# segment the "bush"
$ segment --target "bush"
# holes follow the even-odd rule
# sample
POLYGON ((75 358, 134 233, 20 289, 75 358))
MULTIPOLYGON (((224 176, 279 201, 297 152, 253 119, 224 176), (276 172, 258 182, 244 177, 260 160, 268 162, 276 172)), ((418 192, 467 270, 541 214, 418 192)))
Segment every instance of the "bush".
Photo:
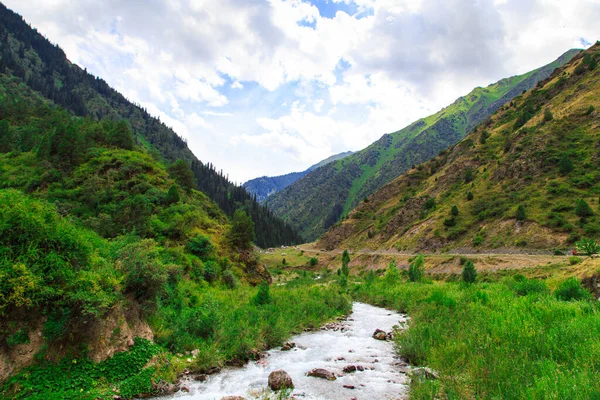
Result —
POLYGON ((575 265, 581 263, 581 258, 575 256, 571 256, 570 258, 569 256, 569 264, 571 265, 575 265))
POLYGON ((473 240, 473 245, 475 246, 479 246, 483 244, 484 240, 483 236, 479 234, 477 234, 473 240))
POLYGON ((554 118, 552 112, 548 109, 547 108, 544 112, 544 122, 548 122, 553 120, 554 118))
POLYGON ((563 153, 560 159, 558 164, 559 168, 559 172, 564 175, 568 174, 569 173, 573 170, 574 166, 572 161, 567 153, 563 153))
POLYGON ((215 282, 218 278, 221 271, 220 267, 215 261, 211 260, 210 260, 205 263, 204 274, 204 279, 210 283, 211 283, 215 282))
POLYGON ((224 272, 223 271, 222 279, 224 283, 228 288, 233 289, 237 287, 239 283, 237 279, 233 273, 229 270, 228 270, 224 272))
POLYGON ((591 115, 595 110, 595 107, 592 105, 590 105, 587 110, 586 113, 587 115, 591 115))
POLYGON ((454 205, 451 210, 451 215, 456 217, 457 215, 458 217, 459 211, 458 206, 454 205))
POLYGON ((422 254, 418 254, 413 261, 409 264, 408 273, 409 278, 411 282, 419 282, 423 279, 424 273, 424 257, 422 254))
POLYGON ((467 200, 469 201, 473 200, 474 196, 472 192, 470 190, 467 194, 467 200))
POLYGON ((465 283, 475 283, 477 279, 477 272, 475 268, 474 263, 470 260, 469 260, 465 262, 462 273, 462 278, 465 283))
POLYGON ((309 264, 312 268, 312 266, 316 266, 318 263, 318 258, 316 257, 311 257, 309 261, 309 264))
POLYGON ((423 207, 427 210, 431 210, 431 209, 435 208, 436 204, 435 198, 430 198, 425 202, 423 207))
POLYGON ((580 217, 583 218, 588 217, 594 215, 594 213, 592 209, 589 205, 585 200, 580 198, 581 199, 578 199, 576 203, 575 214, 580 217))
POLYGON ((583 238, 575 244, 578 251, 579 252, 585 255, 589 256, 600 253, 600 245, 597 244, 593 239, 589 238, 583 238))
POLYGON ((189 239, 186 246, 186 250, 192 254, 198 257, 202 260, 205 261, 214 256, 214 247, 211 241, 207 236, 203 235, 198 235, 189 239))
POLYGON ((532 294, 536 294, 547 293, 550 291, 544 281, 539 280, 535 279, 528 279, 521 275, 517 275, 509 285, 512 290, 519 296, 526 296, 532 294))
POLYGON ((400 281, 400 273, 395 261, 392 261, 388 266, 387 270, 384 276, 384 280, 389 284, 391 285, 395 284, 400 281))
POLYGON ((564 301, 590 300, 594 298, 581 284, 579 280, 574 277, 571 277, 565 281, 560 284, 554 292, 557 299, 564 301))

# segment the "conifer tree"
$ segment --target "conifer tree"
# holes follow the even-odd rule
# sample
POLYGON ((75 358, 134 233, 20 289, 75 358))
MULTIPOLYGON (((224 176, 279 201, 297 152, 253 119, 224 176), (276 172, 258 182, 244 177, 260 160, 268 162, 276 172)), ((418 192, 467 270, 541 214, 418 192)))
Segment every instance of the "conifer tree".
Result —
POLYGON ((464 265, 462 273, 462 278, 465 283, 475 283, 477 278, 477 272, 475 268, 474 264, 471 260, 467 260, 464 265))

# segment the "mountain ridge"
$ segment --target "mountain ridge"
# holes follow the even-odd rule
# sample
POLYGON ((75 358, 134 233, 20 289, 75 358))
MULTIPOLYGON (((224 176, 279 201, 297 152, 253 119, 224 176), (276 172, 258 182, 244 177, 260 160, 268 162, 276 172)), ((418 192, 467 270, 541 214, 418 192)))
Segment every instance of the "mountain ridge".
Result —
POLYGON ((354 153, 352 151, 348 151, 333 155, 313 165, 304 171, 285 174, 271 177, 267 176, 263 176, 249 180, 242 185, 248 192, 256 196, 257 200, 262 203, 270 196, 284 189, 309 173, 327 164, 346 157, 354 153))
POLYGON ((547 77, 559 66, 571 59, 580 51, 575 49, 566 52, 553 62, 524 74, 503 79, 484 88, 478 87, 465 96, 461 96, 450 105, 434 114, 416 121, 404 128, 391 134, 386 134, 366 148, 344 159, 327 165, 316 172, 306 176, 270 198, 269 207, 274 213, 299 230, 303 237, 308 240, 314 240, 353 209, 363 199, 414 165, 426 161, 460 140, 475 126, 482 121, 500 106, 547 77))

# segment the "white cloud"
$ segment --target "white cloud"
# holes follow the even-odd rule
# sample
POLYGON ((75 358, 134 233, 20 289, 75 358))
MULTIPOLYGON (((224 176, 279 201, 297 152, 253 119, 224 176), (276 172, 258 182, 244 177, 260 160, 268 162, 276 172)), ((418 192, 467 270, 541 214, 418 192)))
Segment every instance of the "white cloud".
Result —
POLYGON ((593 43, 600 37, 600 2, 585 0, 333 0, 332 5, 344 3, 357 11, 354 16, 340 10, 331 18, 322 17, 317 6, 301 0, 159 0, 155 1, 87 0, 4 0, 5 4, 18 12, 65 51, 69 58, 102 78, 189 139, 192 150, 239 180, 262 174, 278 174, 304 168, 336 151, 356 150, 388 132, 397 130, 420 117, 436 111, 477 86, 489 84, 506 76, 527 71, 551 61, 583 39, 593 43))

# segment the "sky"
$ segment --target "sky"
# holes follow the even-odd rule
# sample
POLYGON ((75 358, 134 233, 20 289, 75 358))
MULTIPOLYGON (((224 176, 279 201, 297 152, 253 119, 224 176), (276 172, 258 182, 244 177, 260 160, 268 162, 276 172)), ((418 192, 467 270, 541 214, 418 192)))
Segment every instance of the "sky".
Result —
POLYGON ((485 86, 503 78, 529 71, 552 61, 571 48, 585 48, 600 38, 600 0, 179 0, 2 0, 6 6, 17 12, 54 43, 61 46, 71 61, 106 80, 109 84, 159 118, 188 141, 188 145, 201 161, 210 162, 227 173, 232 181, 240 183, 257 176, 270 176, 303 170, 325 158, 344 151, 362 149, 386 133, 397 131, 412 122, 437 111, 478 86, 485 86))

